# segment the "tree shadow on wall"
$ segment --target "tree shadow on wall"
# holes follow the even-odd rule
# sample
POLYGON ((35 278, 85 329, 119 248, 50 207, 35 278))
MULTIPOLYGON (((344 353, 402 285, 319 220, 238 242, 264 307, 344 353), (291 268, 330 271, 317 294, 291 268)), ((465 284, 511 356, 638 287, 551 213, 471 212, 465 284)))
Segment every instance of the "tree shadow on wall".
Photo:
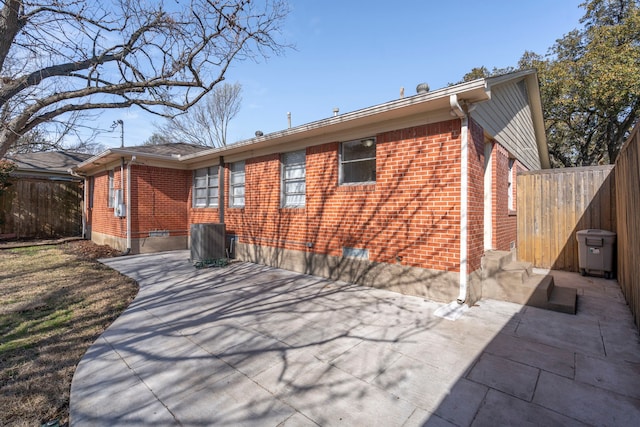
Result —
POLYGON ((446 252, 457 253, 459 246, 459 197, 447 197, 453 192, 459 192, 459 178, 448 162, 456 162, 443 141, 436 152, 427 148, 430 143, 415 143, 421 138, 426 141, 430 135, 405 135, 414 129, 378 135, 376 181, 359 185, 338 185, 338 143, 315 147, 308 153, 306 203, 303 209, 280 208, 280 179, 260 183, 260 189, 251 187, 252 177, 279 175, 279 162, 247 162, 247 203, 240 218, 240 242, 245 244, 251 261, 342 281, 387 289, 444 301, 455 299, 457 295, 459 260, 446 252), (397 154, 403 147, 391 147, 399 137, 406 146, 407 154, 399 161, 397 154), (419 268, 431 264, 431 269, 419 268))

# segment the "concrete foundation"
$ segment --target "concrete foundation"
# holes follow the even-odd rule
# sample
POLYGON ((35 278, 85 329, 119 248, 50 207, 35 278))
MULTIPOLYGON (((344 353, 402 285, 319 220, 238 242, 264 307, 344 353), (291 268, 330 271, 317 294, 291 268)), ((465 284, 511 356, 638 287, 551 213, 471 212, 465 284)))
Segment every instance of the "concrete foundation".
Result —
MULTIPOLYGON (((188 249, 188 236, 168 236, 164 237, 131 238, 131 254, 137 254, 151 253, 176 250, 188 249)), ((93 231, 91 234, 91 239, 94 243, 102 245, 108 245, 118 250, 125 251, 127 247, 127 239, 100 233, 93 231)))
MULTIPOLYGON (((236 258, 241 260, 323 277, 392 291, 407 295, 413 295, 434 301, 449 302, 457 299, 459 292, 459 273, 425 269, 394 264, 378 263, 346 257, 338 257, 301 251, 238 243, 236 249, 236 258)), ((481 297, 481 278, 479 272, 469 275, 468 298, 467 303, 471 305, 481 297)))

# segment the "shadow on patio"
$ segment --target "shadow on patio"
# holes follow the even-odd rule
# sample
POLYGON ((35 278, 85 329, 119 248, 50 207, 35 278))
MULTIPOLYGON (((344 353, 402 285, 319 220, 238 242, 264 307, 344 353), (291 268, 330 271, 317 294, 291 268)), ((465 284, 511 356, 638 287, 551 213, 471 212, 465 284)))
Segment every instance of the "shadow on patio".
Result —
POLYGON ((111 259, 105 263, 140 282, 141 290, 136 300, 90 349, 77 368, 72 387, 71 416, 72 425, 133 425, 143 423, 158 425, 373 425, 388 426, 435 425, 578 424, 626 425, 640 415, 640 394, 636 386, 640 377, 640 346, 631 316, 614 281, 570 275, 557 280, 581 280, 578 316, 560 314, 498 301, 482 300, 455 323, 433 315, 442 304, 378 289, 359 286, 247 263, 236 263, 224 269, 195 270, 187 261, 187 251, 111 259))

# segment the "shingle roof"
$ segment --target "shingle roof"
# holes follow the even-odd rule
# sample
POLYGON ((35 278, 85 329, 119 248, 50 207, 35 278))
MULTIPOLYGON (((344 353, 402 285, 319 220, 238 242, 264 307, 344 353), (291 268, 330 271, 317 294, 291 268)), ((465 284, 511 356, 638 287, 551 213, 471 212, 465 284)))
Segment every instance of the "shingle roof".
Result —
POLYGON ((70 152, 60 151, 55 151, 51 152, 41 152, 18 154, 5 157, 15 163, 17 167, 17 171, 34 172, 51 172, 68 174, 68 169, 77 165, 92 156, 90 154, 70 152))
POLYGON ((126 151, 153 154, 164 155, 168 156, 175 155, 183 155, 192 154, 212 148, 203 146, 185 143, 166 143, 168 144, 146 145, 129 147, 125 147, 126 151))

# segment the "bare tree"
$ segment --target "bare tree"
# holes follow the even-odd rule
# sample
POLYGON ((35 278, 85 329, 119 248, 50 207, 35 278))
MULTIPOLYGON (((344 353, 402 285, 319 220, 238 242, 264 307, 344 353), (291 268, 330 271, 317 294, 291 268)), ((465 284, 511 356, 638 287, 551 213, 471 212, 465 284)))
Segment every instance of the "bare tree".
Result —
POLYGON ((69 114, 65 121, 53 120, 46 124, 46 128, 42 125, 34 128, 22 135, 11 147, 7 152, 12 154, 62 150, 84 153, 96 154, 104 150, 104 146, 96 141, 95 137, 101 132, 96 129, 89 129, 91 134, 83 133, 79 131, 85 131, 89 128, 79 123, 83 120, 88 120, 97 118, 98 114, 69 114))
POLYGON ((166 144, 173 143, 176 142, 172 140, 165 136, 165 135, 158 132, 154 132, 149 138, 142 143, 142 145, 161 145, 166 144))
POLYGON ((164 1, 114 0, 101 2, 90 0, 3 0, 0 18, 0 157, 22 136, 37 126, 60 120, 75 112, 136 106, 155 114, 166 116, 186 111, 222 81, 230 63, 247 58, 268 57, 270 53, 280 54, 286 46, 274 39, 288 11, 285 0, 206 0, 164 1))
POLYGON ((174 142, 183 142, 214 147, 223 147, 227 145, 227 133, 229 122, 238 114, 241 103, 241 92, 242 88, 239 83, 231 84, 225 83, 216 87, 199 103, 195 105, 185 113, 169 119, 157 129, 159 134, 174 142))

